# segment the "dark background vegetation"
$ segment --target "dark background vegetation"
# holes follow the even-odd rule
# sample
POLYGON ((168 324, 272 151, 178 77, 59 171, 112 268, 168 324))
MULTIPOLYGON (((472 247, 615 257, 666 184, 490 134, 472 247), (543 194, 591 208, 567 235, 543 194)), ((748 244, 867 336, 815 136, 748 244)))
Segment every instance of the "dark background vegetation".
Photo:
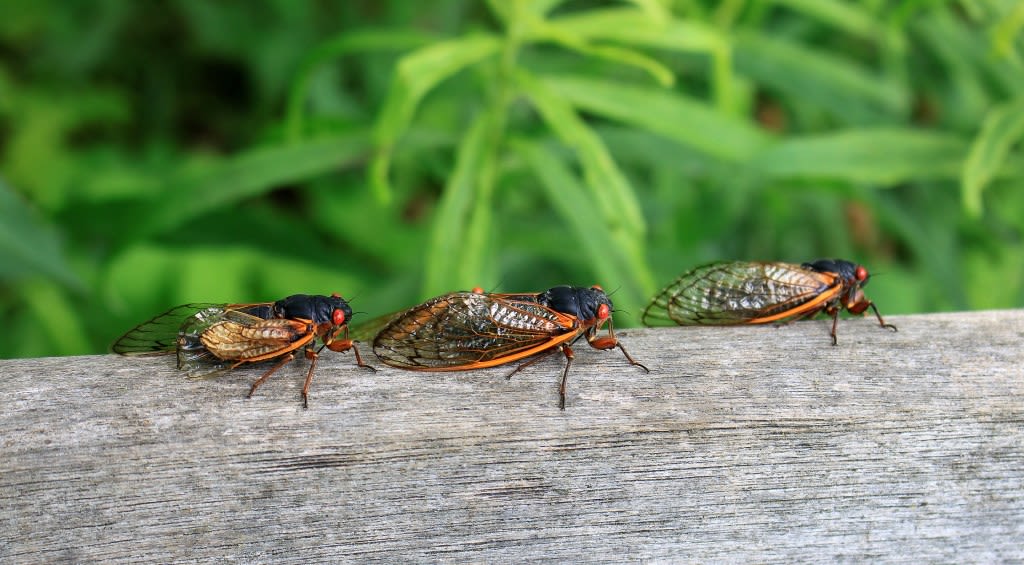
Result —
POLYGON ((812 0, 742 1, 375 0, 211 2, 204 0, 4 0, 0 10, 0 357, 98 353, 130 326, 179 303, 268 301, 293 293, 342 293, 365 319, 452 289, 540 290, 562 282, 615 289, 617 326, 633 326, 647 298, 679 273, 707 261, 730 258, 796 261, 838 256, 861 262, 876 274, 867 290, 885 314, 1010 307, 1024 305, 1024 164, 1019 143, 1024 129, 1024 2, 985 0, 953 2, 812 0))

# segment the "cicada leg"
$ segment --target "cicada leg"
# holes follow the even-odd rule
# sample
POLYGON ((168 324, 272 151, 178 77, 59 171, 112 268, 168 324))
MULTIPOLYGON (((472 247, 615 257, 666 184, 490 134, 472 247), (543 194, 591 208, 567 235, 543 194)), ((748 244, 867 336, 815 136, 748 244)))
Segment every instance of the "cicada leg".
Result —
POLYGON ((286 355, 278 362, 268 370, 252 384, 250 391, 246 398, 251 398, 257 389, 275 372, 288 363, 295 359, 295 354, 291 352, 286 355))
POLYGON ((890 329, 894 331, 898 331, 897 327, 892 324, 886 323, 882 317, 877 307, 873 302, 869 302, 869 305, 873 311, 877 318, 881 327, 890 329))
POLYGON ((560 395, 559 408, 564 410, 565 404, 565 395, 568 372, 574 358, 573 350, 567 345, 561 345, 539 354, 532 359, 519 365, 505 377, 510 380, 513 375, 526 368, 542 360, 559 351, 562 351, 567 360, 560 385, 560 395))
POLYGON ((348 329, 347 324, 343 329, 339 330, 339 334, 343 332, 344 339, 335 340, 332 337, 325 342, 325 346, 332 351, 341 353, 351 349, 353 352, 356 360, 357 366, 376 372, 374 367, 364 363, 355 342, 348 338, 348 329))
POLYGON ((310 365, 308 371, 303 387, 302 391, 303 407, 308 409, 308 393, 313 377, 316 365, 319 358, 319 350, 315 351, 311 348, 307 348, 305 351, 306 358, 310 361, 310 365))
POLYGON ((565 410, 565 405, 567 382, 570 367, 574 359, 574 353, 568 345, 561 347, 566 358, 566 363, 559 389, 560 394, 559 405, 560 410, 565 410))
POLYGON ((548 357, 561 349, 563 347, 558 347, 538 354, 533 358, 523 363, 518 366, 505 377, 510 380, 513 375, 530 366, 548 357))
POLYGON ((625 349, 619 340, 615 337, 611 323, 609 318, 608 327, 608 335, 600 338, 596 337, 596 331, 591 335, 586 336, 591 347, 600 350, 609 350, 618 347, 630 364, 642 368, 645 372, 649 373, 650 371, 646 366, 632 358, 632 357, 625 349))
POLYGON ((840 308, 834 306, 827 309, 827 313, 831 315, 833 319, 833 322, 831 330, 832 346, 838 346, 837 337, 837 327, 839 316, 840 308))

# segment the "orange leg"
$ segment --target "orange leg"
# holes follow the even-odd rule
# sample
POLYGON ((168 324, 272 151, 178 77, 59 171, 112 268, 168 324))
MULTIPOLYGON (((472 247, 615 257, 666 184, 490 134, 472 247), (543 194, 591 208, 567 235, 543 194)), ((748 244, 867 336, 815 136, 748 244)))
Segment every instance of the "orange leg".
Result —
POLYGON ((886 323, 881 316, 879 311, 873 302, 869 302, 869 305, 872 309, 878 320, 881 327, 890 329, 894 331, 899 331, 894 325, 886 323))
POLYGON ((560 409, 564 410, 565 402, 565 394, 568 371, 574 357, 572 350, 568 345, 562 345, 538 354, 533 358, 528 361, 521 364, 508 374, 506 378, 511 379, 513 375, 526 368, 550 356, 558 351, 562 351, 566 357, 567 363, 563 373, 563 377, 560 386, 560 400, 559 405, 560 409))
POLYGON ((568 345, 561 347, 566 358, 566 363, 559 389, 560 395, 559 406, 560 410, 565 410, 565 402, 567 382, 570 367, 574 359, 574 353, 568 345))
POLYGON ((257 389, 275 372, 283 366, 295 359, 295 354, 291 352, 284 356, 281 360, 268 370, 258 379, 253 383, 247 398, 251 398, 257 389))
POLYGON ((609 350, 618 347, 630 364, 641 368, 648 373, 650 372, 646 366, 632 358, 625 349, 623 345, 612 335, 600 338, 588 338, 589 345, 594 348, 600 350, 609 350))
POLYGON ((365 364, 362 359, 357 346, 355 342, 349 339, 333 341, 325 345, 331 350, 337 352, 344 352, 351 349, 355 355, 357 366, 376 372, 376 369, 372 366, 365 364))
POLYGON ((302 391, 303 406, 308 410, 308 392, 313 378, 314 372, 319 356, 318 352, 311 349, 305 349, 305 355, 308 360, 309 358, 310 364, 309 368, 302 391))
POLYGON ((554 348, 538 354, 533 358, 523 363, 518 366, 505 377, 510 380, 513 375, 530 366, 546 358, 559 350, 561 346, 558 348, 554 348))
POLYGON ((838 345, 837 338, 837 326, 839 317, 839 313, 840 309, 838 307, 834 307, 827 311, 832 316, 833 320, 831 331, 832 345, 837 346, 838 345))

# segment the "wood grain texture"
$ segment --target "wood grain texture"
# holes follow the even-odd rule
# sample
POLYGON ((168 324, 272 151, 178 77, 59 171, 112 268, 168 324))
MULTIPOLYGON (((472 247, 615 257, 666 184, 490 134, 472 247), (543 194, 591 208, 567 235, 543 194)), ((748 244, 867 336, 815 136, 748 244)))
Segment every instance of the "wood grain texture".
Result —
POLYGON ((377 374, 355 368, 351 354, 324 353, 311 390, 310 408, 303 411, 299 395, 306 368, 304 360, 282 370, 247 401, 244 394, 261 369, 250 367, 213 380, 187 380, 173 369, 173 360, 101 356, 0 361, 0 563, 212 560, 301 563, 352 561, 495 562, 697 562, 1022 562, 1024 554, 1024 310, 891 317, 900 332, 884 331, 868 318, 840 322, 838 348, 830 345, 825 319, 780 327, 680 328, 620 331, 628 351, 651 368, 649 375, 628 365, 620 353, 578 346, 564 413, 557 409, 560 361, 552 356, 505 381, 509 367, 458 373, 413 373, 378 366, 377 374))

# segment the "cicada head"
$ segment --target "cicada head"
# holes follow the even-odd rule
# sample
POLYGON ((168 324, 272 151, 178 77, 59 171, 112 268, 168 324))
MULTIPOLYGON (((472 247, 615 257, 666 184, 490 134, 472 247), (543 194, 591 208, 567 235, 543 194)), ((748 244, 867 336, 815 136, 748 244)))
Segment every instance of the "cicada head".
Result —
POLYGON ((610 317, 613 310, 612 304, 606 293, 598 286, 588 288, 567 286, 555 286, 537 296, 538 302, 553 310, 573 316, 584 322, 601 322, 610 317))
POLYGON ((803 264, 803 266, 819 272, 823 272, 836 275, 842 281, 842 291, 841 298, 843 306, 853 314, 862 314, 871 304, 864 294, 863 289, 870 279, 870 275, 865 266, 841 259, 825 259, 803 264))
POLYGON ((311 320, 315 325, 327 324, 338 327, 348 323, 352 316, 352 310, 346 301, 336 294, 330 296, 297 294, 285 298, 274 303, 275 316, 281 318, 311 320))

